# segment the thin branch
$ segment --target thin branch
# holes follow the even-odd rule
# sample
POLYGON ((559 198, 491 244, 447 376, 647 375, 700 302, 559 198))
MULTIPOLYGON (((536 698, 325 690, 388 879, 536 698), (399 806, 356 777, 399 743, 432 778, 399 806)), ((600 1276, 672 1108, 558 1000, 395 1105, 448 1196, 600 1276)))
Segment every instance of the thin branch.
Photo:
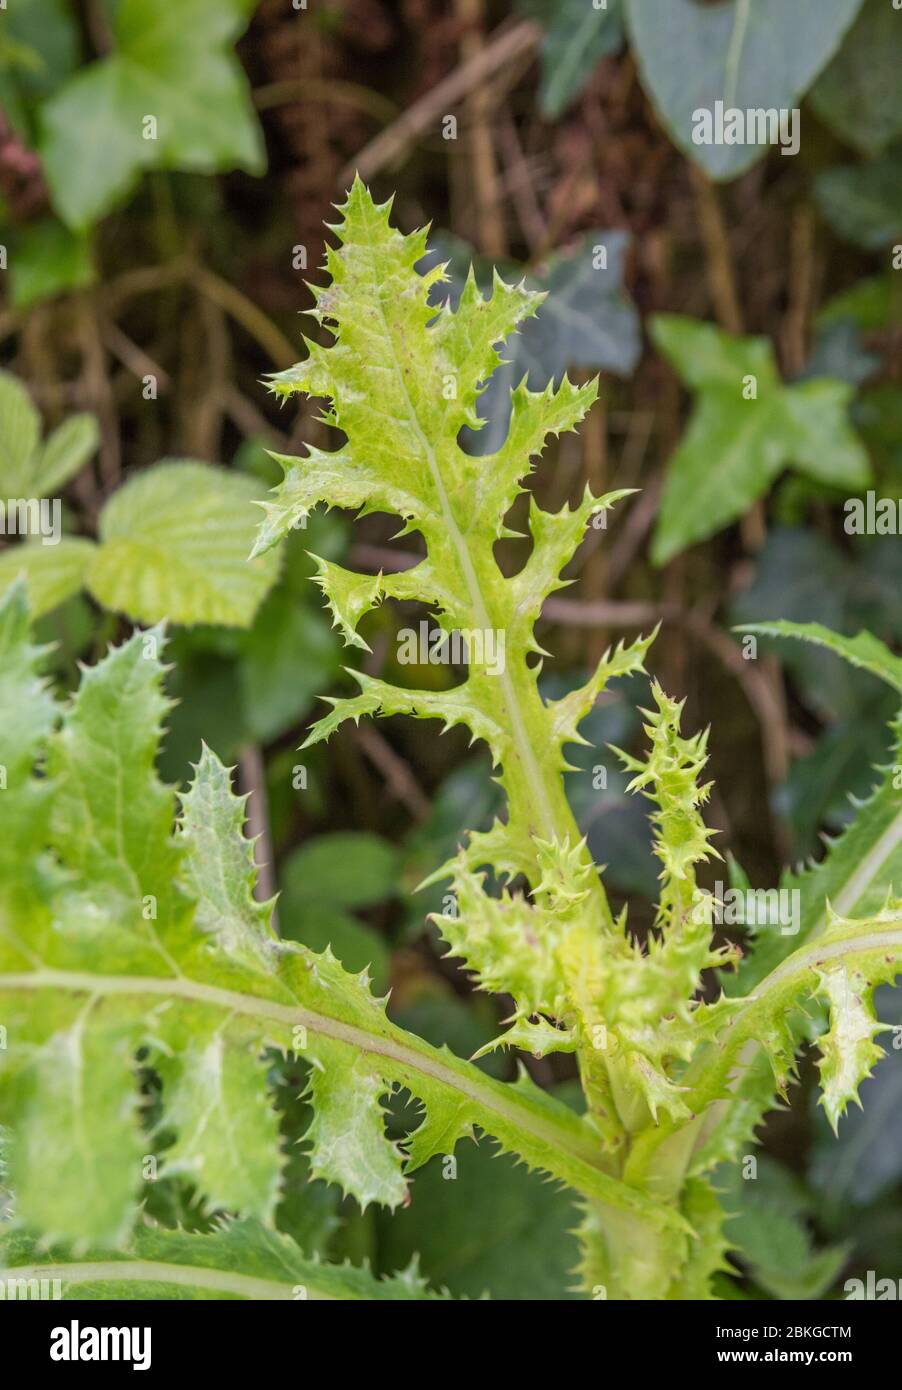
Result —
POLYGON ((430 801, 418 783, 406 761, 398 755, 381 733, 371 724, 361 724, 354 730, 353 735, 370 761, 384 776, 389 789, 417 821, 421 822, 428 818, 431 808, 430 801))
MULTIPOLYGON (((494 259, 503 258, 508 250, 500 197, 498 176, 490 120, 491 105, 489 84, 487 80, 476 85, 466 99, 472 125, 467 133, 472 157, 472 181, 475 198, 480 251, 494 259)), ((485 16, 483 0, 456 0, 457 13, 463 24, 461 51, 465 62, 475 62, 485 51, 483 28, 485 16)))
POLYGON ((265 111, 279 106, 301 102, 317 102, 342 104, 363 112, 384 125, 397 120, 399 113, 398 106, 382 94, 355 83, 334 79, 317 79, 311 76, 277 82, 254 89, 253 100, 258 110, 265 111))
POLYGON ((740 335, 744 330, 728 235, 717 193, 706 173, 690 162, 690 171, 696 202, 696 208, 705 249, 709 286, 718 320, 729 333, 740 335))
POLYGON ((149 376, 155 377, 160 388, 167 390, 170 384, 169 374, 153 358, 122 331, 119 326, 111 321, 103 321, 103 340, 110 351, 127 369, 135 377, 140 379, 149 376))
POLYGON ((552 597, 545 601, 542 617, 566 625, 626 628, 645 626, 664 620, 680 626, 711 652, 740 684, 759 722, 767 774, 771 784, 785 779, 790 763, 784 711, 767 673, 745 658, 736 643, 725 633, 711 624, 698 612, 687 612, 678 605, 665 603, 600 601, 588 602, 552 597))
POLYGON ((264 312, 250 299, 235 287, 205 266, 196 264, 187 272, 187 278, 204 294, 228 313, 264 349, 277 367, 284 368, 290 366, 297 360, 298 350, 264 312))
POLYGON ((383 168, 403 156, 408 147, 436 118, 457 104, 500 69, 522 54, 534 50, 541 36, 540 25, 525 19, 512 27, 499 29, 480 52, 463 64, 401 114, 397 120, 362 149, 341 171, 339 181, 345 187, 353 178, 355 171, 364 179, 370 179, 383 168))

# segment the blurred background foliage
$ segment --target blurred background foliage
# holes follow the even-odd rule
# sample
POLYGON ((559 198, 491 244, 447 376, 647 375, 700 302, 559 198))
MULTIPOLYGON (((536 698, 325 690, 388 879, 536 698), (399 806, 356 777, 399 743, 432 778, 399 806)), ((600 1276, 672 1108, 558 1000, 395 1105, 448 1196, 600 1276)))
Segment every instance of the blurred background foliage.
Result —
MULTIPOLYGON (((24 568, 60 689, 134 622, 170 621, 172 711, 163 772, 182 783, 204 739, 235 764, 282 932, 370 971, 399 1022, 467 1057, 498 1031, 496 1012, 439 953, 426 915, 441 905, 442 885, 417 894, 418 881, 499 808, 485 753, 434 727, 396 720, 341 731, 326 749, 298 753, 317 696, 341 687, 345 663, 414 683, 456 681, 453 669, 396 665, 397 631, 424 614, 387 605, 365 620, 368 653, 343 648, 320 608, 308 551, 372 570, 411 563, 389 517, 318 516, 292 538, 285 561, 247 566, 253 507, 279 474, 268 454, 329 442, 315 402, 278 410, 260 380, 299 357, 305 279, 318 280, 329 211, 357 167, 406 229, 429 221, 455 297, 470 261, 483 282, 492 265, 549 292, 542 312, 514 342, 483 403, 487 426, 466 447, 487 453, 505 433, 510 383, 602 372, 601 399, 579 435, 560 440, 534 482, 546 506, 593 487, 642 489, 584 544, 576 583, 545 606, 548 690, 577 683, 611 640, 664 621, 650 664, 668 690, 687 699, 687 726, 711 725, 712 816, 720 842, 758 886, 776 883, 780 865, 820 853, 822 834, 838 832, 886 757, 892 703, 874 680, 821 650, 785 644, 746 661, 734 625, 779 616, 902 641, 900 538, 846 534, 843 502, 850 497, 902 495, 902 13, 891 0, 750 0, 306 0, 7 0, 0 28, 0 497, 62 497, 64 541, 52 548, 8 537, 0 554, 0 587, 24 568), (803 109, 797 157, 758 147, 692 144, 692 110, 715 102, 803 109), (756 377, 758 406, 751 411, 735 384, 756 377)), ((727 1171, 737 1277, 721 1280, 724 1297, 825 1297, 865 1268, 895 1279, 902 1267, 902 1064, 891 1046, 835 1142, 816 1106, 807 1064, 788 1108, 763 1128, 755 1182, 727 1171)), ((455 1176, 436 1161, 415 1179, 411 1206, 396 1216, 356 1213, 329 1187, 304 1181, 302 1068, 276 1061, 292 1175, 278 1221, 308 1250, 370 1258, 378 1270, 394 1269, 419 1250, 425 1273, 457 1294, 563 1299, 574 1257, 570 1200, 480 1144, 463 1152, 455 1176)), ((647 929, 655 879, 643 802, 629 796, 608 745, 638 746, 645 682, 629 681, 595 709, 567 787, 594 854, 637 931, 647 929)), ((147 1189, 150 1213, 198 1226, 190 1190, 169 1180, 147 1189)), ((578 1103, 566 1057, 524 1063, 538 1081, 578 1103)), ((514 1061, 497 1053, 479 1065, 510 1076, 514 1061)), ((512 540, 498 546, 503 567, 523 559, 512 540)), ((891 995, 883 1016, 902 1021, 891 995)))

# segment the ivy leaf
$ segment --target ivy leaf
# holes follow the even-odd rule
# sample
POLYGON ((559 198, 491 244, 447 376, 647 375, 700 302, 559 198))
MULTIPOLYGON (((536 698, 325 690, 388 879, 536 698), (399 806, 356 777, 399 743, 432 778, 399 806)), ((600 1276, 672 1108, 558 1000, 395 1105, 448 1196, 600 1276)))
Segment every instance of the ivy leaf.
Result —
POLYGON ((110 18, 116 52, 79 72, 43 106, 41 153, 55 208, 70 227, 82 230, 128 197, 141 173, 154 167, 209 173, 236 167, 258 174, 265 168, 261 134, 250 103, 246 78, 230 47, 246 26, 248 15, 244 0, 184 0, 177 10, 150 0, 122 0, 110 18))
POLYGON ((84 233, 72 231, 56 218, 48 217, 9 230, 10 302, 15 309, 22 310, 58 295, 87 286, 95 280, 95 270, 89 237, 84 233))
POLYGON ((816 322, 819 328, 845 321, 852 321, 864 333, 889 328, 898 318, 901 292, 898 278, 891 269, 883 273, 864 277, 858 280, 848 289, 830 298, 818 314, 816 322))
POLYGON ((621 0, 606 0, 605 6, 598 7, 583 0, 560 0, 551 8, 542 0, 520 0, 520 10, 541 22, 544 28, 541 50, 541 72, 540 95, 543 115, 555 121, 581 92, 601 58, 616 51, 622 46, 624 34, 621 0))
POLYGON ((660 566, 687 547, 716 533, 743 514, 753 502, 766 493, 778 474, 789 465, 825 484, 858 489, 870 482, 870 467, 865 450, 848 423, 847 410, 854 389, 846 383, 819 378, 789 385, 781 384, 769 341, 759 338, 734 338, 714 326, 679 316, 657 315, 651 324, 654 342, 699 396, 691 420, 670 462, 651 551, 654 562, 660 566))
POLYGON ((277 586, 266 596, 249 629, 242 636, 238 671, 247 727, 255 739, 267 744, 299 723, 320 691, 338 676, 340 664, 340 643, 317 609, 301 602, 287 586, 277 586))
MULTIPOLYGON (((539 312, 525 320, 505 342, 502 363, 491 376, 479 401, 479 416, 488 423, 477 430, 468 429, 464 436, 469 451, 480 456, 501 448, 507 436, 511 415, 511 392, 524 378, 530 390, 542 390, 549 381, 559 383, 568 369, 606 370, 625 377, 632 373, 641 352, 639 321, 634 307, 624 291, 624 262, 630 241, 627 235, 619 230, 596 230, 586 233, 576 245, 557 251, 523 280, 523 284, 546 297, 539 312)), ((454 307, 459 304, 469 265, 473 264, 477 282, 486 294, 492 287, 493 274, 466 243, 456 240, 440 243, 423 259, 423 267, 437 264, 440 252, 450 254, 451 285, 447 300, 454 307)), ((521 267, 505 267, 505 275, 515 279, 522 275, 521 267)))
POLYGON ((5 6, 3 44, 0 53, 0 106, 21 135, 30 140, 34 136, 35 105, 52 94, 76 69, 79 61, 80 39, 78 22, 67 0, 29 0, 29 4, 5 6))
POLYGON ((89 567, 86 584, 97 601, 141 621, 155 622, 165 618, 178 623, 208 623, 247 627, 276 576, 279 567, 272 557, 247 561, 254 526, 250 503, 256 488, 251 478, 192 461, 164 461, 134 476, 113 494, 101 513, 99 524, 100 545, 89 567))
POLYGON ((627 0, 627 23, 642 79, 675 145, 716 180, 734 179, 758 160, 769 146, 693 143, 693 112, 703 108, 713 112, 715 101, 722 101, 724 107, 794 109, 819 72, 834 54, 861 5, 861 0, 800 0, 790 9, 780 0, 734 0, 714 6, 697 4, 694 0, 675 0, 663 7, 655 0, 627 0))
POLYGON ((894 148, 883 156, 863 164, 833 167, 820 172, 815 183, 815 192, 818 203, 828 222, 841 237, 874 252, 892 242, 902 229, 902 149, 894 148))
POLYGON ((817 115, 840 137, 865 153, 877 153, 902 132, 902 106, 898 94, 899 12, 892 3, 886 4, 881 0, 866 0, 838 53, 811 90, 809 100, 817 115))

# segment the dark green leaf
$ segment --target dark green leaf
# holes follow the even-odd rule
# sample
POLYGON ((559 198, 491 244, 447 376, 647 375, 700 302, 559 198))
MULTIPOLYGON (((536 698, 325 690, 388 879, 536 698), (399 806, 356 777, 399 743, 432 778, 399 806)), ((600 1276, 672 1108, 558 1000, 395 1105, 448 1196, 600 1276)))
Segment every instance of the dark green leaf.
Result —
POLYGON ((889 0, 867 0, 837 55, 823 73, 810 93, 810 101, 820 118, 845 140, 865 152, 879 150, 902 132, 902 97, 899 82, 900 29, 902 25, 902 12, 889 0))
POLYGON ((604 5, 594 5, 591 0, 558 0, 552 7, 544 0, 520 0, 520 8, 543 24, 544 32, 541 53, 542 74, 540 90, 543 113, 556 120, 580 93, 602 56, 618 51, 623 41, 622 0, 605 0, 604 5))
POLYGON ((877 250, 893 241, 902 231, 902 149, 896 149, 868 163, 826 169, 817 177, 815 188, 817 200, 824 215, 835 231, 845 239, 869 250, 877 250))
POLYGON ((386 1270, 402 1266, 417 1252, 422 1272, 435 1287, 446 1287, 456 1295, 477 1298, 488 1291, 495 1298, 521 1300, 566 1299, 572 1296, 577 1248, 572 1232, 579 1216, 570 1198, 503 1156, 495 1156, 485 1138, 478 1146, 462 1145, 456 1153, 456 1168, 439 1157, 417 1173, 411 1187, 412 1203, 393 1220, 383 1221, 377 1216, 379 1268, 386 1270))
POLYGON ((317 902, 349 908, 360 908, 379 902, 397 892, 398 855, 394 847, 379 837, 362 832, 341 832, 321 836, 309 842, 290 856, 283 867, 281 882, 284 894, 294 907, 317 902))
POLYGON ((627 0, 628 27, 644 84, 676 145, 715 179, 732 179, 756 162, 768 147, 754 144, 697 144, 693 142, 694 114, 699 108, 711 111, 718 100, 727 108, 792 110, 838 47, 862 0, 797 0, 789 7, 784 0, 736 0, 711 6, 688 0, 627 0))

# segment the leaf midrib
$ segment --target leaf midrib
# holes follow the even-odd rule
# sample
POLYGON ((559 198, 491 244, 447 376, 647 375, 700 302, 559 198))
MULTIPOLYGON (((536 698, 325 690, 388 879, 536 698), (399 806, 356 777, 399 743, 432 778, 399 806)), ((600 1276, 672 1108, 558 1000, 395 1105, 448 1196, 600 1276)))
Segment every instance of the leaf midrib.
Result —
POLYGON ((302 1284, 308 1301, 334 1300, 335 1296, 300 1280, 292 1284, 241 1274, 235 1271, 146 1260, 68 1262, 11 1266, 2 1271, 5 1277, 14 1280, 59 1279, 66 1285, 101 1282, 156 1283, 198 1288, 257 1300, 294 1300, 294 1289, 302 1284))
POLYGON ((315 1012, 299 1004, 285 1004, 203 983, 186 977, 119 976, 50 969, 0 975, 0 991, 52 989, 100 995, 176 997, 279 1023, 292 1028, 302 1024, 312 1032, 352 1046, 360 1052, 384 1058, 404 1069, 417 1072, 467 1098, 487 1113, 475 1121, 492 1135, 491 1114, 521 1133, 526 1142, 519 1147, 524 1157, 571 1187, 600 1202, 631 1209, 670 1224, 682 1225, 677 1213, 654 1202, 611 1176, 605 1169, 600 1147, 589 1132, 573 1132, 582 1123, 562 1107, 560 1117, 539 1116, 507 1086, 487 1078, 466 1076, 433 1052, 426 1043, 415 1046, 315 1012), (549 1148, 529 1160, 530 1140, 549 1148))
MULTIPOLYGON (((391 331, 384 308, 380 287, 375 286, 375 297, 399 386, 406 402, 412 427, 419 442, 438 496, 443 520, 461 565, 478 625, 487 631, 493 626, 466 539, 458 526, 437 458, 426 433, 422 427, 400 365, 391 331)), ((500 677, 505 703, 511 723, 511 733, 516 752, 525 771, 542 820, 543 834, 549 839, 557 838, 557 829, 542 775, 526 730, 524 719, 506 662, 500 677)))

